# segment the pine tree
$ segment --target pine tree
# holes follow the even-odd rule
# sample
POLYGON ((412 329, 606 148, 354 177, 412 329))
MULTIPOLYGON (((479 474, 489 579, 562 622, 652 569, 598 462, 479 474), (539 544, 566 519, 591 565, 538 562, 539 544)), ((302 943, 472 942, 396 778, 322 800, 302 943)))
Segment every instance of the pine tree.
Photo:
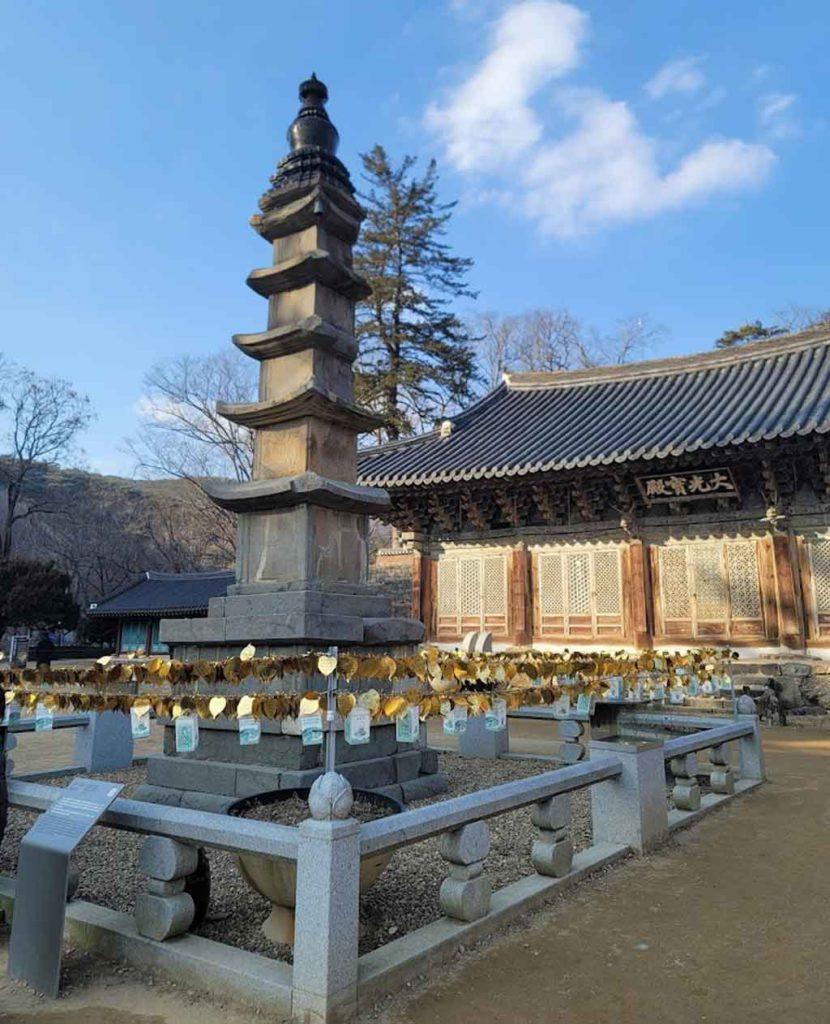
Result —
POLYGON ((715 341, 715 348, 730 348, 741 344, 768 339, 786 333, 784 327, 763 325, 761 321, 746 322, 736 329, 725 331, 721 337, 715 341))
POLYGON ((372 295, 358 306, 356 330, 360 346, 356 377, 357 399, 387 419, 378 439, 396 439, 432 423, 467 399, 476 371, 472 339, 461 319, 450 309, 453 299, 475 297, 466 280, 473 260, 455 255, 445 240, 447 225, 456 204, 438 202, 436 161, 431 161, 421 177, 412 172, 417 159, 406 155, 398 167, 393 167, 383 147, 377 146, 362 158, 368 190, 361 198, 368 211, 355 255, 356 269, 367 278, 373 289, 372 295))

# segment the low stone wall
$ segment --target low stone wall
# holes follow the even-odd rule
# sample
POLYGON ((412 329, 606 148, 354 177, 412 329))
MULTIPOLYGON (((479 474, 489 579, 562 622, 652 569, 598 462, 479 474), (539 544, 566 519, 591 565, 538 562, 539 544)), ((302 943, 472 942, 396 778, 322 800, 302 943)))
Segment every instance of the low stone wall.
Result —
POLYGON ((813 709, 817 712, 830 711, 830 662, 823 659, 792 657, 739 660, 731 667, 736 690, 747 684, 756 693, 762 691, 772 682, 783 706, 791 712, 801 709, 813 709))

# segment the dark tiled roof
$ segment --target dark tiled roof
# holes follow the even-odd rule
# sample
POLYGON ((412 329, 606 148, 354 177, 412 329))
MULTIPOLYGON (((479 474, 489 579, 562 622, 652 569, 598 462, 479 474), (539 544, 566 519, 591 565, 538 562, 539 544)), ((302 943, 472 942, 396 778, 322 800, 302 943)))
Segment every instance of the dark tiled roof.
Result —
POLYGON ((223 570, 203 573, 173 573, 147 572, 137 581, 104 598, 95 605, 90 605, 90 614, 94 616, 152 616, 173 616, 206 613, 210 597, 224 596, 229 585, 235 581, 235 572, 223 570))
POLYGON ((391 487, 529 474, 667 456, 830 430, 830 329, 823 327, 730 350, 716 350, 699 355, 560 373, 505 374, 505 382, 453 420, 449 437, 438 431, 359 452, 359 479, 362 484, 391 487))

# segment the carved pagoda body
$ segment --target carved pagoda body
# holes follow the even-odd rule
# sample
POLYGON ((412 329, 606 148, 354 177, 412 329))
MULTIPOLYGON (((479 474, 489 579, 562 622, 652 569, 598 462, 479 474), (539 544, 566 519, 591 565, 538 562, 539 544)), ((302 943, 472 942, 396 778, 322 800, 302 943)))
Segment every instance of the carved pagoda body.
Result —
POLYGON ((391 617, 390 600, 367 583, 368 517, 388 510, 389 498, 382 489, 357 485, 357 435, 379 424, 373 414, 355 404, 352 364, 355 358, 354 302, 370 294, 369 284, 352 269, 352 251, 363 216, 346 168, 335 155, 339 136, 325 110, 327 88, 313 76, 300 86, 301 110, 287 132, 291 151, 280 163, 251 225, 272 247, 273 265, 252 271, 246 283, 268 301, 267 331, 234 337, 237 347, 260 363, 258 401, 241 405, 219 404, 218 411, 233 423, 252 429, 255 439, 253 479, 245 483, 213 483, 207 492, 218 505, 238 514, 237 577, 226 596, 211 599, 207 618, 163 621, 160 635, 178 657, 212 657, 235 652, 250 641, 264 654, 270 646, 339 644, 410 643, 424 633, 418 621, 391 617))

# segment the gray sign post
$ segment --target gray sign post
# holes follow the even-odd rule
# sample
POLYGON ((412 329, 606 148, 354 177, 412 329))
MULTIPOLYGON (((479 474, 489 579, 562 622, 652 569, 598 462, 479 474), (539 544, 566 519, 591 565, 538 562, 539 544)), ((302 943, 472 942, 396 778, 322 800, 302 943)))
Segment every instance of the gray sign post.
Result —
POLYGON ((9 952, 9 974, 33 987, 37 991, 55 997, 59 991, 61 957, 70 855, 122 790, 123 784, 80 779, 74 779, 60 798, 42 814, 20 843, 13 918, 9 952))

